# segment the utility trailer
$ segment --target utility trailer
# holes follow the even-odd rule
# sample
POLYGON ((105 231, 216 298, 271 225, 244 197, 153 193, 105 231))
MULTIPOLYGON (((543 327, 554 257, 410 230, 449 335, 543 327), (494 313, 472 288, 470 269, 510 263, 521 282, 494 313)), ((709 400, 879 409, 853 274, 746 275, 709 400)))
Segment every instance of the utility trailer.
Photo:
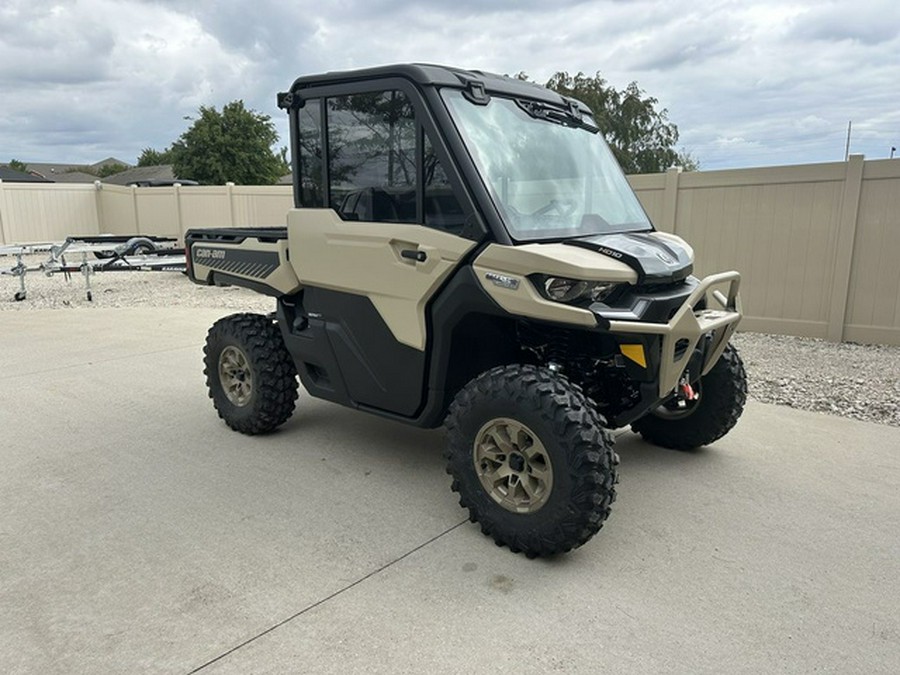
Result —
POLYGON ((68 281, 75 272, 84 277, 87 301, 92 301, 91 276, 98 272, 173 271, 182 272, 186 271, 184 248, 176 248, 176 239, 151 235, 112 235, 82 236, 70 236, 60 243, 40 243, 4 246, 0 247, 0 256, 15 256, 16 264, 9 267, 0 267, 0 276, 10 276, 19 280, 19 288, 14 295, 14 300, 21 301, 27 299, 26 278, 27 273, 41 273, 49 277, 61 273, 68 281), (25 257, 47 252, 48 258, 38 263, 26 263, 25 257), (80 263, 70 263, 66 257, 80 257, 80 263))
POLYGON ((629 426, 650 442, 680 450, 713 443, 737 424, 748 391, 743 364, 729 341, 741 317, 738 272, 728 271, 697 279, 693 274, 693 249, 679 237, 656 231, 628 184, 586 106, 540 86, 482 72, 414 64, 300 77, 277 101, 290 120, 295 205, 284 227, 189 230, 185 238, 189 277, 198 284, 247 286, 276 299, 273 315, 237 314, 218 320, 208 332, 204 361, 208 392, 220 417, 232 428, 245 434, 269 433, 288 420, 294 410, 299 380, 310 395, 415 426, 447 428, 446 465, 462 505, 496 543, 532 557, 566 552, 589 541, 607 519, 616 494, 617 464, 611 429, 629 426))

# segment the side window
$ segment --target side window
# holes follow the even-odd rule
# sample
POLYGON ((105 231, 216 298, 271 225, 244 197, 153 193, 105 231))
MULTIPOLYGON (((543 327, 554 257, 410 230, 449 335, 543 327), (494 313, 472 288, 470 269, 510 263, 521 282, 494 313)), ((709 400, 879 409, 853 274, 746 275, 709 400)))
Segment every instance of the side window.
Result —
POLYGON ((458 235, 463 228, 465 221, 465 214, 460 204, 444 169, 435 153, 430 140, 426 134, 424 145, 423 181, 424 187, 424 222, 426 226, 447 231, 458 235))
POLYGON ((401 91, 392 90, 380 92, 327 98, 327 115, 330 204, 344 219, 383 222, 416 222, 416 125, 412 103, 401 91))
POLYGON ((306 102, 303 108, 298 111, 299 135, 299 165, 300 187, 300 202, 303 207, 324 208, 323 169, 323 155, 321 145, 321 99, 314 99, 306 102))

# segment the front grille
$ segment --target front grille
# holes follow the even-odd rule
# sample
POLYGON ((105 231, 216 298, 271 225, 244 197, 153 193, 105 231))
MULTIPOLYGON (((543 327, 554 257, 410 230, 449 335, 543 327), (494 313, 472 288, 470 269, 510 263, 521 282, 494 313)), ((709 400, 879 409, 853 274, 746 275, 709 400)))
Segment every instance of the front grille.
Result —
POLYGON ((633 292, 639 294, 654 294, 667 293, 679 290, 686 285, 686 280, 681 280, 674 282, 645 283, 631 287, 633 292))

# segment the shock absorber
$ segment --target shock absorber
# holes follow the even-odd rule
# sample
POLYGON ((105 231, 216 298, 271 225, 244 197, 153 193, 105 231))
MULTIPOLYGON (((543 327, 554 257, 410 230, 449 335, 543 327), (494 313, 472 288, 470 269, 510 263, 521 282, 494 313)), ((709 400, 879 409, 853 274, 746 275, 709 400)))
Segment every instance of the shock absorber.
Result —
POLYGON ((554 329, 548 332, 547 340, 548 339, 546 351, 547 367, 554 372, 559 372, 563 370, 563 366, 568 362, 570 354, 570 335, 567 330, 554 329))

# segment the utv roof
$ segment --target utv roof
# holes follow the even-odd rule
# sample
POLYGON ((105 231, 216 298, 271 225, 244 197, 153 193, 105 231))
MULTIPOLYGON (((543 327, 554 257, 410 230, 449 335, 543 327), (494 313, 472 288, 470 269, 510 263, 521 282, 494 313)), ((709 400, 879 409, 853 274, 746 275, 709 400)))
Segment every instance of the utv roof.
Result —
POLYGON ((485 92, 519 98, 532 98, 556 104, 563 103, 567 100, 555 92, 539 85, 507 76, 476 70, 469 70, 433 64, 414 63, 389 65, 346 71, 334 71, 321 74, 302 76, 296 79, 291 88, 291 93, 299 92, 307 88, 372 80, 384 78, 401 78, 406 79, 421 87, 450 87, 464 89, 480 86, 485 92))

